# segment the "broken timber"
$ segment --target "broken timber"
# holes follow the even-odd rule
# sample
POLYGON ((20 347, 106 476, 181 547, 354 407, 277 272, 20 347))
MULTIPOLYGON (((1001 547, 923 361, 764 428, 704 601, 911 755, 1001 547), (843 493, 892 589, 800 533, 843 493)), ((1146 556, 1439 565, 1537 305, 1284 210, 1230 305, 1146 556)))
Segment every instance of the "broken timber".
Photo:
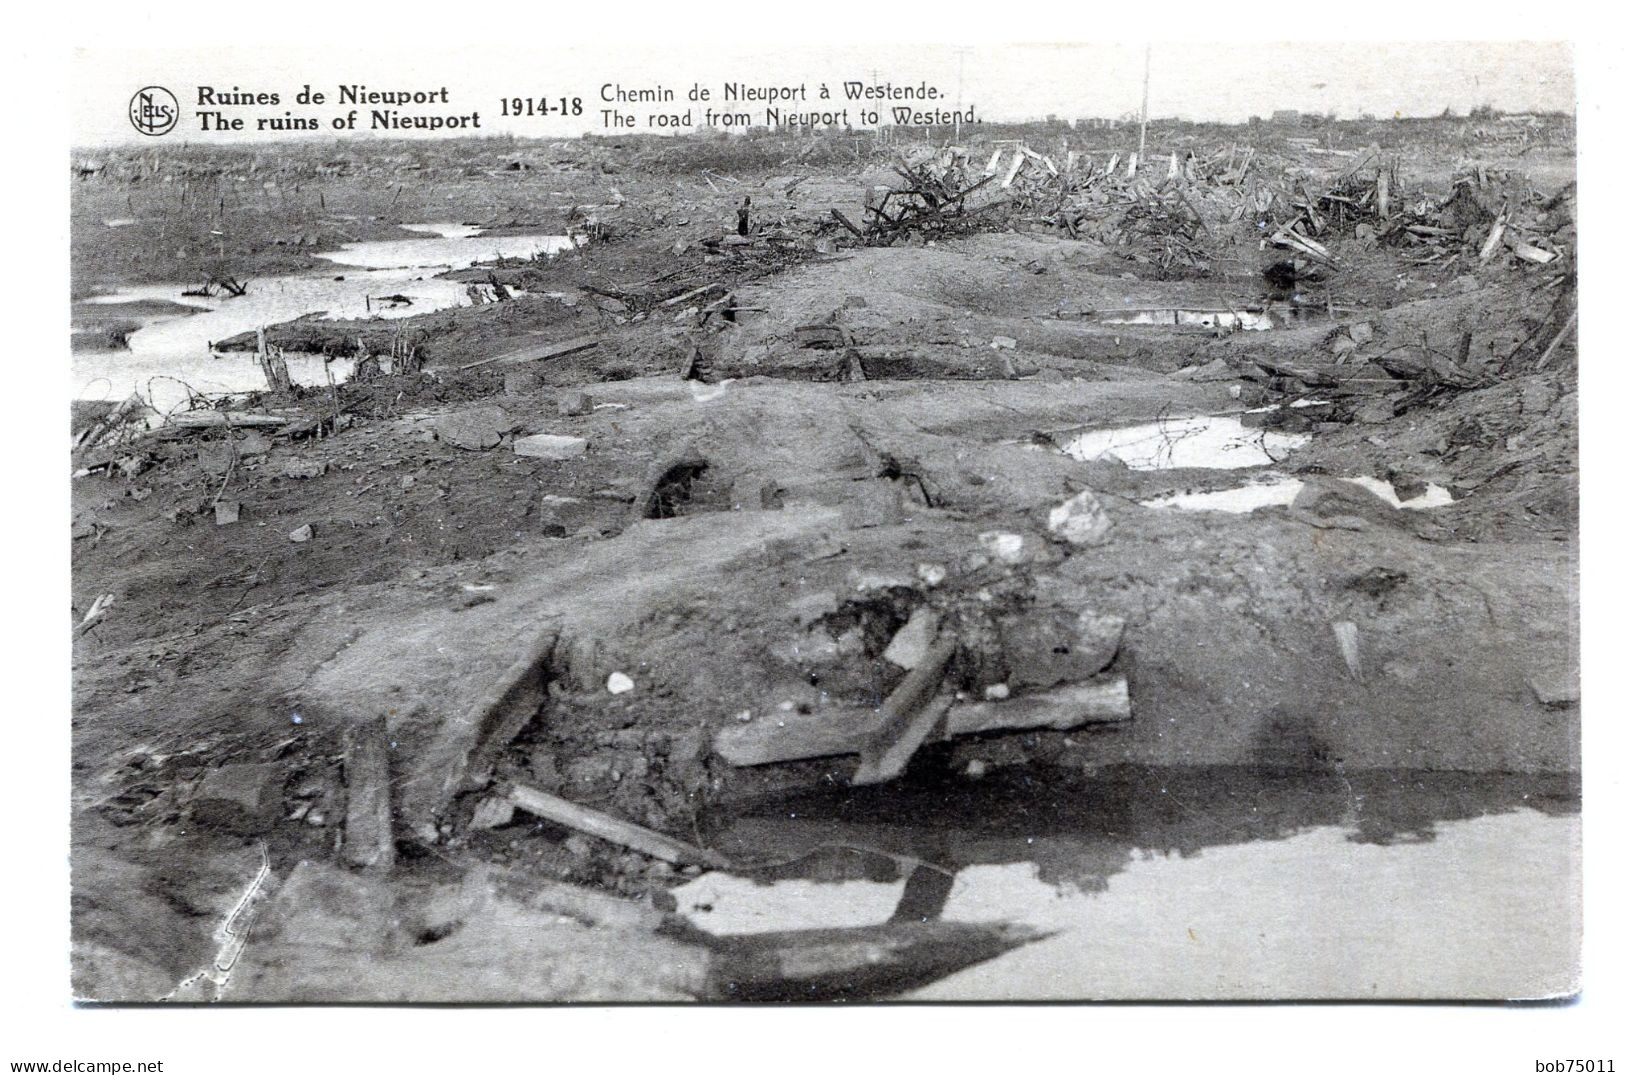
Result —
POLYGON ((402 778, 402 812, 410 828, 426 843, 436 842, 438 820, 457 795, 484 785, 497 754, 535 717, 546 697, 546 680, 558 633, 544 628, 490 690, 441 725, 440 730, 424 754, 402 778))
MULTIPOLYGON (((928 737, 927 742, 980 733, 1036 729, 1067 730, 1091 723, 1116 723, 1132 717, 1127 682, 1122 674, 1112 674, 1074 684, 994 702, 957 702, 949 708, 939 733, 928 737)), ((787 712, 770 719, 729 727, 718 733, 713 744, 718 755, 734 766, 750 766, 861 752, 870 738, 886 724, 886 716, 876 709, 828 709, 809 713, 787 712)))
POLYGON ((386 873, 393 867, 395 852, 390 787, 388 730, 385 718, 381 715, 360 722, 347 729, 345 737, 344 771, 347 799, 344 833, 344 858, 353 865, 386 873))
POLYGON ((945 635, 935 640, 918 663, 882 703, 877 711, 883 721, 866 739, 860 751, 860 765, 852 783, 859 785, 885 782, 899 776, 913 755, 926 741, 939 724, 952 704, 951 692, 937 699, 931 697, 941 685, 957 646, 954 637, 945 635))
POLYGON ((541 818, 674 864, 725 868, 726 862, 718 854, 538 790, 515 784, 508 795, 515 806, 541 818))
POLYGON ((459 367, 460 372, 493 364, 512 365, 562 357, 595 347, 601 340, 596 336, 585 336, 564 341, 523 348, 472 362, 459 367))

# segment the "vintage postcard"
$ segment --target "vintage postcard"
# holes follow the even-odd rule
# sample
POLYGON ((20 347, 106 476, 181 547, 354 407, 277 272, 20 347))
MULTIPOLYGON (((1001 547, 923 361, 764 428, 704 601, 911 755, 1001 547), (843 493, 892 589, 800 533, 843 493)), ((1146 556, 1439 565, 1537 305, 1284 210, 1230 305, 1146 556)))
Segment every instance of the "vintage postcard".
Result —
POLYGON ((641 44, 422 50, 87 48, 73 59, 71 92, 72 997, 86 1003, 1549 1000, 1581 990, 1576 81, 1568 44, 1386 41, 802 46, 720 41, 700 52, 641 44))

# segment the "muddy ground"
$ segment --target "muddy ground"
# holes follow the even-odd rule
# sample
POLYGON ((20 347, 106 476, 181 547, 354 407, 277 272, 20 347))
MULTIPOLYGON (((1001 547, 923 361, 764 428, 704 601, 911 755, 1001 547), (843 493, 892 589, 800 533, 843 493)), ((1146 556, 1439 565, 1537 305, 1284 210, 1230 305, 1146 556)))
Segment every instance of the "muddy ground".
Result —
MULTIPOLYGON (((237 402, 295 420, 267 431, 167 428, 74 460, 74 994, 85 999, 662 999, 740 997, 747 959, 672 923, 666 887, 697 872, 515 813, 503 794, 521 783, 705 847, 713 810, 851 780, 853 753, 736 766, 729 751, 768 749, 780 728, 846 720, 874 708, 905 676, 884 651, 922 609, 958 633, 948 680, 965 705, 1040 698, 1069 684, 1123 682, 1133 714, 1058 730, 968 736, 924 748, 913 775, 954 780, 984 773, 1229 767, 1238 772, 1448 771, 1571 781, 1578 772, 1576 374, 1571 312, 1575 251, 1550 266, 1468 252, 1418 263, 1430 249, 1338 233, 1324 240, 1339 267, 1282 295, 1261 273, 1293 252, 1261 247, 1248 220, 1210 237, 1225 256, 1206 271, 1158 272, 1132 242, 1096 238, 1011 206, 953 233, 864 246, 829 216, 834 207, 856 221, 897 148, 728 155, 598 143, 472 147, 427 158, 358 149, 337 159, 101 160, 74 182, 74 298, 137 283, 311 270, 315 251, 442 219, 585 236, 585 247, 551 259, 464 269, 457 278, 523 289, 519 297, 393 322, 271 326, 267 337, 294 350, 383 352, 406 324, 425 370, 237 402), (1079 431, 1216 415, 1300 445, 1264 467, 1144 469, 1064 453, 1079 431), (390 875, 345 868, 346 731, 382 714, 390 730, 397 860, 390 875), (1104 323, 1094 311, 1292 306, 1311 313, 1263 333, 1104 323), (1157 497, 1233 489, 1265 476, 1304 483, 1293 500, 1241 514, 1156 507, 1157 497), (1082 615, 1121 625, 1096 651, 1061 652, 1046 624, 1082 615), (536 433, 583 438, 585 451, 554 460, 520 455, 514 442, 536 433), (470 364, 586 338, 593 346, 539 362, 470 364), (1069 535, 1052 513, 1066 503, 1091 520, 1069 535), (733 234, 744 195, 753 199, 751 236, 733 234), (1387 481, 1399 505, 1349 481, 1387 481), (1450 503, 1415 507, 1434 488, 1450 503)), ((1447 200, 1455 177, 1512 169, 1547 195, 1573 180, 1572 142, 1509 141, 1461 121, 1450 156, 1434 137, 1384 131, 1409 190, 1447 200)), ((1351 157, 1275 145, 1303 175, 1329 180, 1351 157)), ((76 346, 117 348, 132 311, 112 310, 76 346)), ((978 937, 980 959, 1017 940, 978 937)))

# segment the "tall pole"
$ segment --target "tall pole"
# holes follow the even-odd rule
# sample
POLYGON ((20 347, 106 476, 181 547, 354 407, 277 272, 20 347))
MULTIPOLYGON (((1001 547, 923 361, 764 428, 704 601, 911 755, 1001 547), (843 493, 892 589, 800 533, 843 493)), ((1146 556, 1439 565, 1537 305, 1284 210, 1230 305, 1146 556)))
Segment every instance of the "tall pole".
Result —
POLYGON ((1147 120, 1148 112, 1150 67, 1151 49, 1148 43, 1145 52, 1144 75, 1140 116, 1139 160, 1143 162, 1145 157, 1147 120))
POLYGON ((958 51, 958 86, 956 97, 955 114, 956 112, 954 140, 956 145, 960 142, 960 121, 959 116, 963 106, 963 89, 964 59, 966 50, 962 47, 958 51))

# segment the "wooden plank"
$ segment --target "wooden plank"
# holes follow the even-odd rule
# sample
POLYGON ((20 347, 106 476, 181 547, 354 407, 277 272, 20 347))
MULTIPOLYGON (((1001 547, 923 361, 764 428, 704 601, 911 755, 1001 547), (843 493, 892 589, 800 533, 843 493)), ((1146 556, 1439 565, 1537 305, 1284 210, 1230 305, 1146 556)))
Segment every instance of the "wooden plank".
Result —
POLYGON ((939 689, 958 644, 952 636, 941 636, 933 642, 920 661, 881 704, 882 723, 866 739, 860 751, 860 767, 852 782, 859 785, 883 782, 899 775, 918 748, 925 743, 942 719, 952 702, 952 694, 927 705, 927 700, 939 689))
POLYGON ((185 428, 214 428, 230 426, 239 428, 260 427, 277 427, 285 425, 291 420, 287 417, 268 414, 214 410, 198 410, 175 413, 167 417, 169 424, 185 428))
MULTIPOLYGON (((1131 710, 1126 678, 1119 673, 996 702, 959 702, 949 709, 940 731, 927 742, 976 733, 1036 729, 1067 730, 1091 723, 1113 723, 1131 719, 1131 710)), ((878 709, 840 708, 814 711, 810 713, 788 712, 747 724, 730 726, 716 735, 713 746, 719 756, 734 766, 751 766, 858 752, 885 720, 878 709)))
POLYGON ((718 854, 539 790, 516 784, 509 792, 509 798, 517 807, 544 819, 607 841, 613 842, 658 859, 680 865, 696 865, 726 869, 726 861, 718 854))
POLYGON ((345 734, 344 776, 347 793, 347 802, 344 826, 344 858, 352 865, 387 873, 393 866, 395 853, 390 787, 389 740, 386 719, 380 715, 351 726, 345 734))
POLYGON ((493 364, 510 365, 557 358, 589 349, 598 345, 601 337, 587 336, 559 342, 530 346, 483 359, 458 367, 461 372, 493 364))

